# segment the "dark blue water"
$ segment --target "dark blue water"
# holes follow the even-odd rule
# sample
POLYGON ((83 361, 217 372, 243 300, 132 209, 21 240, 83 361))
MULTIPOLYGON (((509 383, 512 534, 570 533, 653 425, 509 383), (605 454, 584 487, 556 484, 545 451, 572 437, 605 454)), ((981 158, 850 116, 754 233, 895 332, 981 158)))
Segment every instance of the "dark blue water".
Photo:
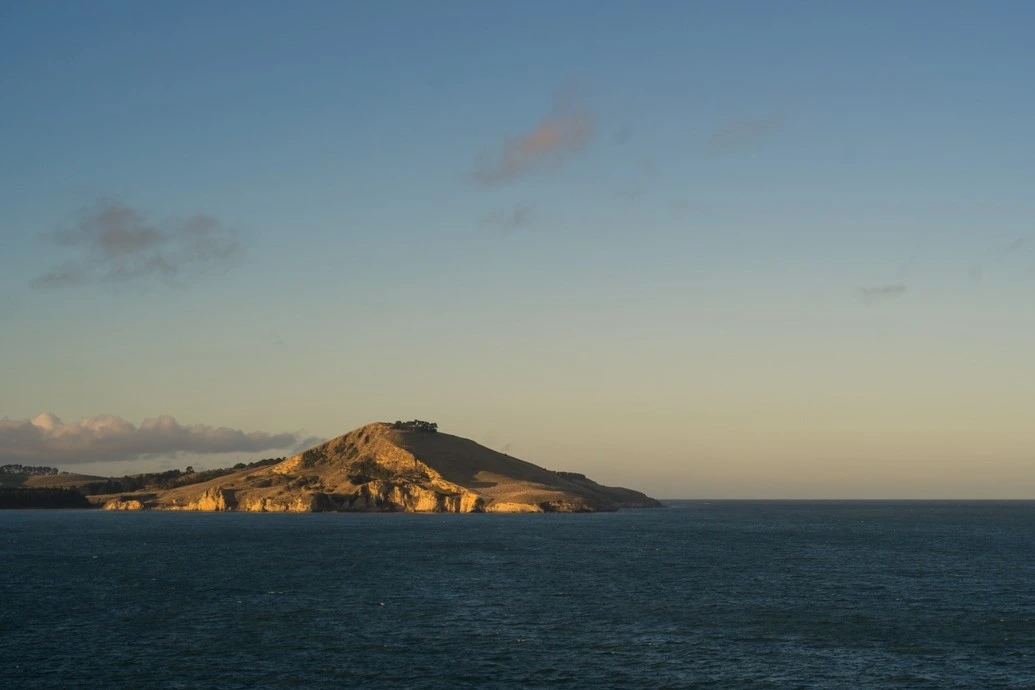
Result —
POLYGON ((1035 503, 678 502, 668 509, 585 515, 447 515, 110 513, 83 511, 7 511, 0 514, 0 688, 104 687, 169 688, 513 687, 746 688, 1035 688, 1035 503))

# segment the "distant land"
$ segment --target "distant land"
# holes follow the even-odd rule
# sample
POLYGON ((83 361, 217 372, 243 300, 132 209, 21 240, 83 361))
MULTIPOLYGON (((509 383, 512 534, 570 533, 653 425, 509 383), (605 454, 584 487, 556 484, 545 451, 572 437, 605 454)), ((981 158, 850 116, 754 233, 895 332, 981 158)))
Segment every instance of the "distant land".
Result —
POLYGON ((109 510, 164 510, 280 512, 500 512, 512 513, 613 511, 624 508, 662 507, 661 503, 635 490, 601 485, 576 472, 555 472, 495 451, 464 438, 439 432, 434 423, 417 421, 369 424, 288 458, 273 458, 220 470, 157 473, 116 478, 47 473, 48 468, 25 468, 39 471, 29 475, 8 474, 0 483, 20 488, 19 499, 24 505, 26 489, 75 489, 88 495, 89 504, 109 510))

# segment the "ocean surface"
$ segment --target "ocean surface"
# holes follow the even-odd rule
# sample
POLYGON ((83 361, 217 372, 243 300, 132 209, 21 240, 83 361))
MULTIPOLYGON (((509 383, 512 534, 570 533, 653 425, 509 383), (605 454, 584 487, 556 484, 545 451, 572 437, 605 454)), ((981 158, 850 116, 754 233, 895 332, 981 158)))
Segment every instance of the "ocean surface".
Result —
POLYGON ((732 502, 680 501, 666 509, 571 515, 258 514, 116 513, 93 511, 3 511, 0 520, 0 688, 428 688, 547 687, 696 688, 1035 688, 1035 502, 732 502))

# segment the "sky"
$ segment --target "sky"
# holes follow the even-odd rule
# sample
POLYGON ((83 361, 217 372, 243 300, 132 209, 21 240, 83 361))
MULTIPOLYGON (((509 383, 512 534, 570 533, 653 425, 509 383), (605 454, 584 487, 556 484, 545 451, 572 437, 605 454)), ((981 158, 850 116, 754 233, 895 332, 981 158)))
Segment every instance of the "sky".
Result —
POLYGON ((213 467, 289 453, 372 421, 416 418, 535 463, 669 498, 1035 498, 1035 140, 1034 5, 1027 2, 434 2, 0 2, 0 463, 45 464, 71 471, 118 475, 174 467, 213 467))

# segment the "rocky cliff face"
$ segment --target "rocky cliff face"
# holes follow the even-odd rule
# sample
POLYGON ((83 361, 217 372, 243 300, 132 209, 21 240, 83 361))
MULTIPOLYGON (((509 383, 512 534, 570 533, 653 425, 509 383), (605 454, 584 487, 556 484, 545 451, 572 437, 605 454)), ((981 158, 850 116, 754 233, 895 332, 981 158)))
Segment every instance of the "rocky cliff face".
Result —
POLYGON ((144 504, 139 500, 133 499, 111 499, 104 503, 103 508, 107 510, 136 511, 144 510, 145 508, 144 504))
POLYGON ((396 428, 383 422, 365 426, 269 467, 247 469, 206 482, 139 496, 121 496, 108 501, 103 507, 112 510, 152 509, 206 511, 306 512, 335 511, 475 512, 581 512, 636 507, 657 507, 661 504, 636 491, 601 486, 581 475, 554 472, 491 450, 466 439, 435 432, 396 428))

